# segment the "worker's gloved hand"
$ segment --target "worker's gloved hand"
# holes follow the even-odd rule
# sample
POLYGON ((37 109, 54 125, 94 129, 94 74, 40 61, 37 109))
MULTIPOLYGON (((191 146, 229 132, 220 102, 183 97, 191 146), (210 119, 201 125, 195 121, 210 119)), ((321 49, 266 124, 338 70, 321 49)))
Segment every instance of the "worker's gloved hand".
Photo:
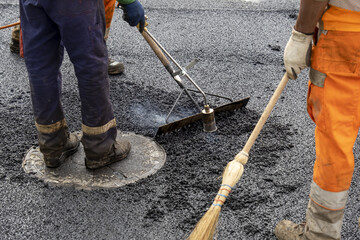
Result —
POLYGON ((285 68, 289 78, 296 79, 301 70, 305 68, 310 66, 311 45, 312 41, 312 34, 305 34, 297 31, 293 28, 291 36, 285 48, 284 55, 284 60, 285 68))
POLYGON ((137 26, 139 23, 139 30, 141 33, 144 29, 145 23, 145 16, 143 7, 139 1, 137 0, 135 0, 135 1, 129 4, 121 4, 121 6, 124 12, 123 19, 127 22, 128 22, 130 26, 137 26))

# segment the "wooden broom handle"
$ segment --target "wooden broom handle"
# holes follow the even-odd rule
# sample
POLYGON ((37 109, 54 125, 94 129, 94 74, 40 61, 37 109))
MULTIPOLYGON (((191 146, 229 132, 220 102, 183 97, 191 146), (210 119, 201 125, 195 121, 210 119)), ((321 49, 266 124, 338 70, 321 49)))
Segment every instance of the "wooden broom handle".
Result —
POLYGON ((1 25, 0 30, 3 29, 18 25, 20 24, 20 21, 13 23, 8 25, 2 26, 1 25))
POLYGON ((244 151, 247 155, 248 154, 255 141, 263 127, 269 116, 274 106, 279 98, 289 79, 287 75, 287 73, 285 73, 283 77, 275 91, 269 102, 255 127, 246 143, 242 150, 243 153, 244 151))

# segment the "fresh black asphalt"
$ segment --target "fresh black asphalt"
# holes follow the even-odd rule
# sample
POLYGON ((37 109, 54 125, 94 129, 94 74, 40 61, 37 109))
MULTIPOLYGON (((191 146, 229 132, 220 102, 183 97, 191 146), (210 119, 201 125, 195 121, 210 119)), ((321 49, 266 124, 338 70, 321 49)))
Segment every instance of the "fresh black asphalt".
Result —
MULTIPOLYGON (((200 62, 188 72, 203 90, 227 96, 236 100, 250 96, 250 100, 245 109, 221 114, 216 117, 218 131, 214 133, 203 133, 200 122, 154 139, 166 149, 167 161, 162 169, 154 175, 131 185, 112 190, 81 191, 70 188, 51 187, 25 173, 21 167, 22 159, 29 148, 37 144, 26 69, 24 60, 9 50, 11 29, 0 30, 0 122, 1 136, 0 159, 0 239, 125 239, 144 240, 185 239, 211 203, 221 183, 220 176, 226 164, 241 150, 284 73, 282 59, 283 51, 297 16, 299 0, 252 0, 230 0, 211 1, 199 0, 143 0, 142 3, 149 18, 149 30, 183 67, 196 57, 200 62)), ((288 219, 298 222, 304 221, 312 174, 312 169, 315 155, 313 135, 314 125, 306 113, 307 71, 304 71, 297 81, 290 81, 250 152, 250 157, 242 177, 222 209, 217 235, 218 239, 276 239, 272 231, 280 219, 288 219)), ((126 70, 124 74, 110 77, 111 98, 118 124, 118 129, 153 137, 158 127, 164 123, 164 118, 179 93, 179 88, 163 67, 140 34, 121 19, 121 10, 116 8, 108 43, 110 57, 124 62, 126 70)), ((62 66, 63 82, 63 105, 71 131, 79 131, 81 127, 80 102, 72 64, 66 56, 62 66)), ((360 215, 359 202, 359 143, 353 147, 356 161, 353 180, 345 213, 342 238, 347 240, 360 239, 358 220, 360 215)), ((14 0, 0 0, 0 26, 18 21, 19 11, 18 2, 14 0)), ((185 117, 195 113, 192 103, 184 95, 171 118, 185 117)), ((209 97, 210 104, 215 107, 225 102, 209 97)))

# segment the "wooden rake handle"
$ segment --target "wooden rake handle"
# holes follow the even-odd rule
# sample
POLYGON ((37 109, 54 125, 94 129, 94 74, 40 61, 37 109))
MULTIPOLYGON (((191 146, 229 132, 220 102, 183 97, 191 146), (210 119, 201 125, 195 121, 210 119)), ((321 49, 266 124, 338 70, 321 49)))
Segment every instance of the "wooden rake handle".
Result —
POLYGON ((146 28, 143 30, 142 35, 156 55, 164 66, 168 71, 171 75, 174 71, 173 68, 171 66, 170 62, 155 41, 151 38, 150 34, 146 28))
POLYGON ((246 143, 241 152, 240 152, 235 156, 235 160, 239 160, 242 164, 247 164, 248 154, 255 141, 263 127, 276 103, 279 98, 289 79, 287 75, 287 73, 285 73, 283 77, 271 98, 260 118, 246 143))

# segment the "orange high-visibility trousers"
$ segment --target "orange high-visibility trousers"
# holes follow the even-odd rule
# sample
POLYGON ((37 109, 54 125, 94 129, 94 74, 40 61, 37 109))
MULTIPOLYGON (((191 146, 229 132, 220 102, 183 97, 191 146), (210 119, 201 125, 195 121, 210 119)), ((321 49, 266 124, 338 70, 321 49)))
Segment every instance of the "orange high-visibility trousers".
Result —
POLYGON ((114 13, 115 5, 116 0, 104 0, 105 11, 106 29, 104 37, 105 40, 107 40, 109 35, 110 27, 112 19, 114 13))
POLYGON ((316 152, 316 161, 314 167, 314 173, 313 180, 321 189, 332 192, 337 192, 348 190, 350 186, 354 167, 353 145, 356 139, 360 123, 360 33, 328 31, 322 31, 316 46, 313 49, 312 53, 309 88, 308 95, 308 112, 310 116, 316 124, 315 134, 316 152))
POLYGON ((106 28, 110 28, 111 23, 112 19, 114 13, 115 5, 116 0, 104 0, 105 11, 106 27, 106 28))
POLYGON ((307 107, 309 115, 316 124, 315 133, 316 158, 313 170, 313 182, 311 186, 309 205, 307 211, 307 229, 304 234, 310 239, 340 239, 343 216, 354 168, 353 146, 356 140, 360 124, 360 32, 347 32, 319 30, 317 42, 312 51, 311 61, 310 78, 308 90, 307 107))

